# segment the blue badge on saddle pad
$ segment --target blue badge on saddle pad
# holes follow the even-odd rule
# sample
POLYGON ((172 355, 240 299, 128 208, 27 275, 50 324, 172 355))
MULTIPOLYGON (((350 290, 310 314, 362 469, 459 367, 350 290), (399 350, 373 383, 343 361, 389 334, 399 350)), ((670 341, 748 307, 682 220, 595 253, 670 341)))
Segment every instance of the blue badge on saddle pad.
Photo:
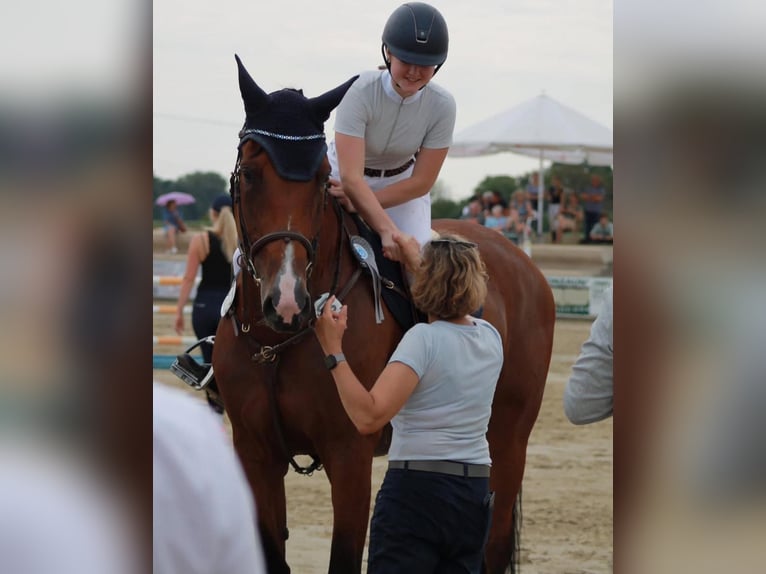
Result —
POLYGON ((357 256, 361 261, 365 261, 369 258, 369 254, 365 248, 361 245, 357 243, 354 243, 353 246, 357 256))

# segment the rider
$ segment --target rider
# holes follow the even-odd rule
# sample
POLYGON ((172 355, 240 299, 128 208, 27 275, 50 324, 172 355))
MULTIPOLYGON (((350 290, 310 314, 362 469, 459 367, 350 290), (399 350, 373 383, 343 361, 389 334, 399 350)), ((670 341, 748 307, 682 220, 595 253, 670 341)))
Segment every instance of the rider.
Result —
POLYGON ((415 237, 421 246, 430 239, 430 189, 436 181, 452 140, 456 110, 452 94, 430 81, 446 60, 448 49, 448 32, 445 20, 435 8, 426 3, 412 2, 401 5, 391 14, 383 30, 381 47, 386 69, 363 72, 346 94, 336 111, 335 140, 330 144, 328 155, 332 168, 330 193, 339 198, 346 208, 358 210, 367 222, 381 237, 385 256, 396 261, 402 261, 398 244, 393 239, 393 235, 404 233, 415 237))

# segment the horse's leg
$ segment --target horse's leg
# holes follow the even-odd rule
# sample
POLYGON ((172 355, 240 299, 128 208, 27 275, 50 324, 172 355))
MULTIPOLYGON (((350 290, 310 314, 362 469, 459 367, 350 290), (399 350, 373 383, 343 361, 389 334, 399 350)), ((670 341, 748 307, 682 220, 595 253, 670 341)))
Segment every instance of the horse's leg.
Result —
POLYGON ((333 444, 323 458, 331 489, 333 509, 333 531, 329 569, 330 574, 359 574, 362 569, 362 560, 369 516, 372 456, 374 448, 374 441, 364 440, 349 444, 333 444))
POLYGON ((491 489, 495 491, 495 502, 489 538, 485 550, 486 574, 503 574, 511 563, 514 544, 514 521, 513 510, 521 485, 525 466, 527 442, 531 426, 527 430, 518 424, 523 414, 518 408, 495 404, 488 431, 492 462, 491 489))
POLYGON ((258 511, 258 525, 268 572, 272 574, 288 574, 290 570, 285 558, 285 549, 288 532, 287 525, 284 477, 287 471, 287 463, 281 461, 265 459, 259 454, 264 446, 251 440, 246 431, 238 433, 235 429, 234 444, 253 493, 258 511))

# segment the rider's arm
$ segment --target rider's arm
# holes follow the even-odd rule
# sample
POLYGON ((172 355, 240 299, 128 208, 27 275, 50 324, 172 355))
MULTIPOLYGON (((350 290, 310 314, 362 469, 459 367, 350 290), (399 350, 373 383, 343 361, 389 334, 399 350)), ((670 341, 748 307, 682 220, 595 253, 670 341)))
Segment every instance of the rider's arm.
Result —
POLYGON ((364 139, 335 132, 335 142, 343 190, 366 221, 373 229, 381 235, 385 233, 393 233, 397 231, 397 227, 385 211, 364 178, 365 144, 364 139))
POLYGON ((390 185, 375 193, 376 198, 384 208, 392 207, 422 196, 430 192, 438 177, 440 170, 447 155, 449 148, 433 149, 421 148, 417 156, 412 175, 408 178, 390 185))

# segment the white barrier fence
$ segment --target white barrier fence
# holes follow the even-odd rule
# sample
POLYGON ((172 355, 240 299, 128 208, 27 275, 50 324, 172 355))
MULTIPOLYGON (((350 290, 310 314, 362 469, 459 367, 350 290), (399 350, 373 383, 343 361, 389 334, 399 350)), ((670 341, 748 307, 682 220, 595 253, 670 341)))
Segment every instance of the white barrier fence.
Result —
MULTIPOLYGON (((556 306, 557 317, 572 318, 592 318, 596 316, 600 308, 604 290, 612 285, 613 279, 609 277, 548 276, 547 280, 552 289, 556 306)), ((153 282, 154 286, 179 286, 183 280, 181 276, 165 276, 153 275, 153 282)), ((153 305, 153 314, 175 314, 175 306, 170 305, 153 305)), ((184 306, 184 313, 191 313, 191 306, 184 306)), ((199 278, 196 278, 195 285, 199 283, 199 278)))

